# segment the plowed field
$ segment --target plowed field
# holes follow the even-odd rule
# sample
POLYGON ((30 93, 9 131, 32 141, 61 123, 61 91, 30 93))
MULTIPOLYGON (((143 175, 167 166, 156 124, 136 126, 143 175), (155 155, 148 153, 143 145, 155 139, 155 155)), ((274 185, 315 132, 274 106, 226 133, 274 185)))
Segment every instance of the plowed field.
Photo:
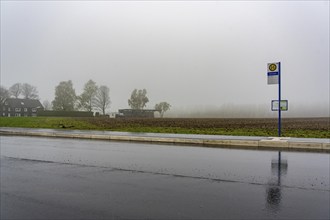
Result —
MULTIPOLYGON (((269 118, 253 119, 225 119, 211 118, 207 119, 201 118, 165 118, 143 119, 128 119, 122 118, 118 119, 106 118, 87 118, 81 120, 86 120, 97 127, 109 130, 134 131, 147 132, 160 132, 183 133, 215 134, 250 135, 273 136, 277 136, 277 132, 278 120, 269 118)), ((284 118, 282 121, 282 132, 284 136, 311 137, 317 137, 330 138, 329 125, 329 118, 284 118)))

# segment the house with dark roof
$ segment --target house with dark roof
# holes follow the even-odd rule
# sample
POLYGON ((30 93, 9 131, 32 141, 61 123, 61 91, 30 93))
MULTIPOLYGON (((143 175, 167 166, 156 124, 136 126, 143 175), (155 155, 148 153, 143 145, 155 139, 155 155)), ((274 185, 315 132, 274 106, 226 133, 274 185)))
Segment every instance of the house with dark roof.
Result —
POLYGON ((38 109, 39 110, 44 110, 44 108, 40 102, 39 100, 31 99, 7 98, 0 106, 0 116, 3 117, 24 117, 37 116, 38 109))

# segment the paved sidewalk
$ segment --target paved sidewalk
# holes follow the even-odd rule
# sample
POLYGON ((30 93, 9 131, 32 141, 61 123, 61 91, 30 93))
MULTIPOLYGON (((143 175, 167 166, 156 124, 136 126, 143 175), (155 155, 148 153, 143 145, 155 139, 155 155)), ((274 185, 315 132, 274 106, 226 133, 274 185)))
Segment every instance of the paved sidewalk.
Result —
POLYGON ((51 129, 41 129, 19 128, 10 128, 0 127, 0 135, 15 135, 34 136, 51 137, 70 138, 93 139, 105 140, 128 141, 135 141, 146 142, 163 143, 186 144, 203 145, 210 146, 237 147, 241 148, 266 149, 291 150, 298 150, 330 152, 330 139, 309 138, 271 137, 245 136, 234 136, 212 135, 202 135, 180 134, 148 133, 115 132, 107 131, 97 131, 75 130, 51 129))

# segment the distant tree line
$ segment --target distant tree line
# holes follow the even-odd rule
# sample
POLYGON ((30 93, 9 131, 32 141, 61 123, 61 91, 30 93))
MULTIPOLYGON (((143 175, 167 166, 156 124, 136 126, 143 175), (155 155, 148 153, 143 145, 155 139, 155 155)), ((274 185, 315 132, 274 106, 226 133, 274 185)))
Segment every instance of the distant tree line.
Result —
MULTIPOLYGON (((104 116, 111 103, 110 98, 110 89, 104 85, 99 86, 92 80, 87 81, 84 85, 83 92, 79 95, 76 94, 72 81, 70 80, 60 82, 55 88, 55 99, 51 102, 44 100, 43 105, 45 110, 66 111, 71 111, 82 110, 90 112, 95 111, 93 110, 100 111, 104 116)), ((37 99, 39 98, 36 87, 26 83, 16 83, 8 89, 2 86, 0 88, 0 104, 4 103, 4 100, 11 97, 14 98, 37 99)), ((128 100, 128 104, 131 108, 140 110, 144 109, 149 101, 146 89, 134 89, 131 94, 130 98, 128 100)), ((161 102, 155 105, 155 110, 159 112, 160 116, 163 117, 164 113, 170 109, 171 105, 166 102, 161 102)))
MULTIPOLYGON (((147 96, 147 92, 146 89, 139 90, 135 89, 134 89, 131 94, 130 100, 129 98, 128 100, 128 104, 132 109, 136 109, 140 110, 144 108, 145 107, 147 102, 149 102, 149 100, 147 96)), ((165 102, 161 102, 157 104, 154 106, 155 110, 159 112, 161 117, 163 117, 165 112, 169 110, 171 106, 169 103, 165 102)))

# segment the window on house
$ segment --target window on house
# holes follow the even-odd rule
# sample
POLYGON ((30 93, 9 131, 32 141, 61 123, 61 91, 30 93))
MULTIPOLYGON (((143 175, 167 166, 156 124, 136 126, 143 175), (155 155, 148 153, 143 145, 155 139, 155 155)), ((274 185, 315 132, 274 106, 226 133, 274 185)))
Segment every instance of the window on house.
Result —
POLYGON ((27 108, 24 108, 24 112, 27 112, 28 111, 27 108))
POLYGON ((15 108, 15 112, 20 112, 21 110, 21 108, 15 108))
POLYGON ((11 111, 10 107, 9 109, 8 107, 8 111, 11 111))
POLYGON ((37 112, 37 109, 36 108, 32 108, 32 112, 37 112))
POLYGON ((3 116, 5 116, 5 113, 3 113, 3 116))
POLYGON ((16 117, 20 117, 22 115, 20 113, 16 113, 15 115, 16 117))

